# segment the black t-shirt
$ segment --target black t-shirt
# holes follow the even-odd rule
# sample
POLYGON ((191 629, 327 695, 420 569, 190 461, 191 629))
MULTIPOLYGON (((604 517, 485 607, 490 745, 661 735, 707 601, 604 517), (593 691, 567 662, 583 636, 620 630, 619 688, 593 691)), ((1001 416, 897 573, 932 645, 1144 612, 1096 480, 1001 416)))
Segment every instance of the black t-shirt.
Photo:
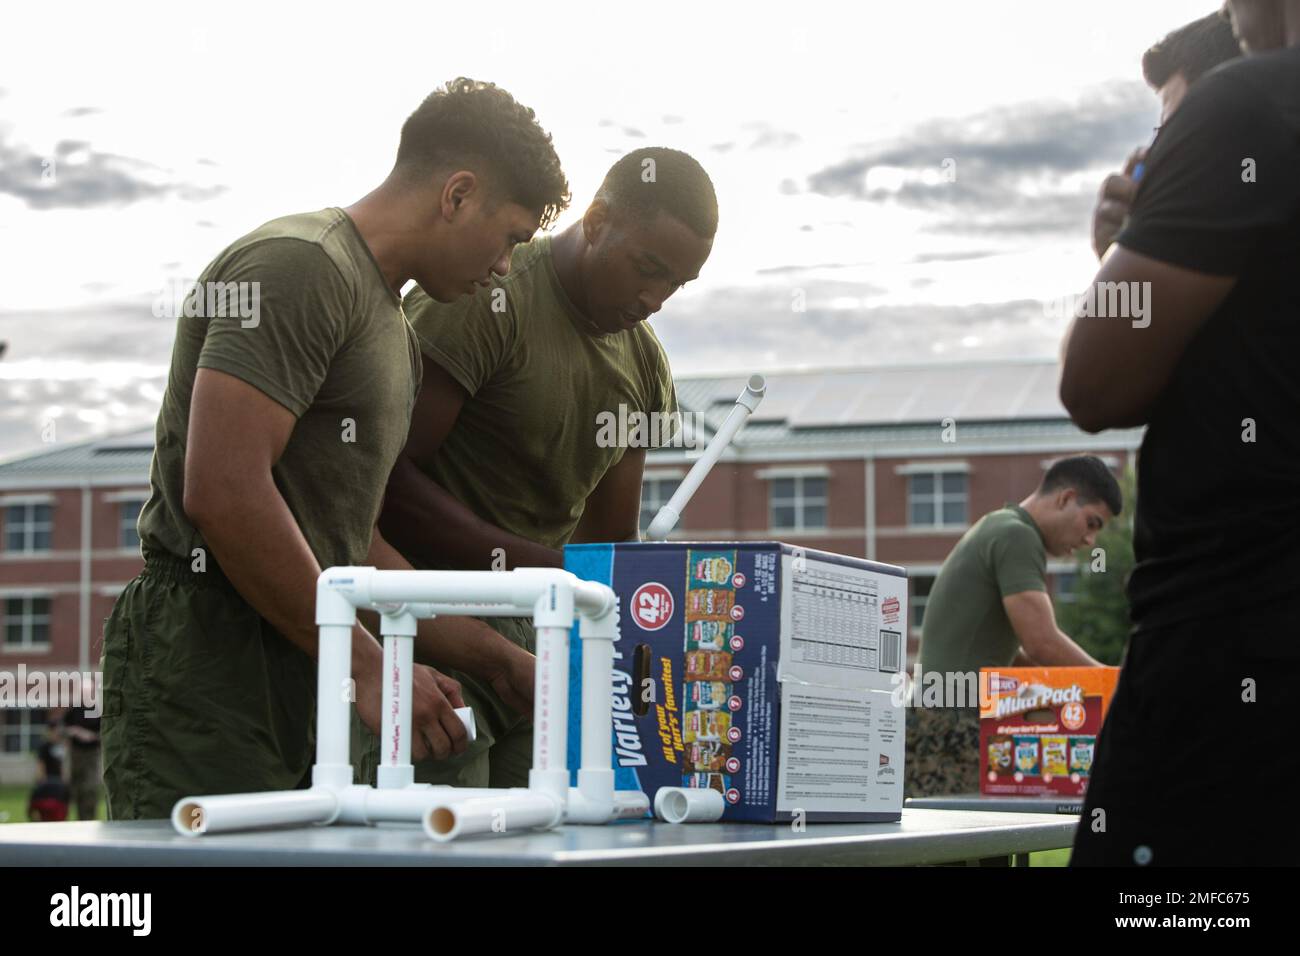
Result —
MULTIPOLYGON (((1139 455, 1135 539, 1137 565, 1128 585, 1133 618, 1140 629, 1160 627, 1195 618, 1245 616, 1252 624, 1239 633, 1276 651, 1300 655, 1297 629, 1275 626, 1300 620, 1300 47, 1234 60, 1198 80, 1153 146, 1129 221, 1117 241, 1127 249, 1179 267, 1238 279, 1231 293, 1192 339, 1154 408, 1139 455)), ((1154 304, 1150 334, 1159 334, 1159 303, 1154 304)))

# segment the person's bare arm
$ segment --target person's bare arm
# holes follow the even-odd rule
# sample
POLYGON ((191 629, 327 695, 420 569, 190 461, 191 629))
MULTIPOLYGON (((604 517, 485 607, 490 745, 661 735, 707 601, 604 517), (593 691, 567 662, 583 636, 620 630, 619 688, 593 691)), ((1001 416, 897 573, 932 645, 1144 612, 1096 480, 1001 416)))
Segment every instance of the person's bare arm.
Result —
POLYGON ((573 543, 596 542, 617 542, 638 539, 639 533, 641 494, 646 448, 627 449, 620 461, 607 471, 587 498, 583 514, 571 539, 573 543))
POLYGON ((1023 653, 1037 666, 1102 666, 1099 662, 1089 655, 1057 627, 1050 598, 1044 591, 1026 591, 1004 596, 1002 601, 1013 628, 1022 645, 1023 653))
POLYGON ((1094 283, 1149 283, 1143 296, 1148 312, 1137 328, 1129 318, 1075 317, 1064 341, 1060 399, 1075 423, 1085 431, 1094 433, 1110 428, 1135 427, 1147 423, 1154 404, 1166 386, 1177 363, 1193 336, 1230 293, 1236 278, 1211 275, 1177 267, 1132 251, 1121 245, 1114 247, 1102 264, 1094 283))
MULTIPOLYGON (((535 672, 535 657, 482 622, 473 618, 450 616, 418 621, 415 643, 415 658, 437 667, 459 670, 486 681, 495 689, 503 701, 522 714, 531 715, 535 672)), ((411 570, 411 565, 382 536, 376 527, 367 561, 376 567, 387 570, 411 570)))
POLYGON ((1011 665, 1015 667, 1028 667, 1035 666, 1035 662, 1027 655, 1023 647, 1018 650, 1018 651, 1011 665))
MULTIPOLYGON (((193 387, 184 471, 183 509, 212 551, 218 565, 242 597, 286 639, 315 658, 319 636, 314 622, 316 582, 322 570, 273 480, 272 469, 281 456, 296 423, 293 413, 254 387, 233 376, 213 369, 199 368, 193 387)), ((415 760, 431 754, 440 758, 463 750, 467 742, 464 728, 447 707, 449 690, 455 706, 464 706, 454 682, 440 686, 430 668, 416 675, 412 706, 414 736, 412 753, 415 760)), ((358 712, 372 730, 379 731, 381 647, 360 624, 353 631, 352 668, 358 712)))
POLYGON ((490 568, 498 549, 504 553, 507 567, 562 567, 562 553, 505 531, 480 518, 427 475, 442 444, 453 427, 468 396, 462 386, 434 361, 424 356, 422 387, 413 411, 407 444, 391 473, 379 526, 385 537, 395 548, 424 564, 474 570, 490 568))

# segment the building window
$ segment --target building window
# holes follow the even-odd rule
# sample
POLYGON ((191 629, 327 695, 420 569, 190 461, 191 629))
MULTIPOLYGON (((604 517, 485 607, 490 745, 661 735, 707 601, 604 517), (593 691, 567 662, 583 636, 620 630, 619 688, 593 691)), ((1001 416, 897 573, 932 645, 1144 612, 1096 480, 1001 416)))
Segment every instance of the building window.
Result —
POLYGON ((1079 575, 1076 571, 1056 573, 1055 578, 1055 597, 1058 605, 1071 604, 1078 602, 1079 575))
POLYGON ((18 504, 7 506, 5 516, 5 549, 10 552, 29 553, 48 551, 51 547, 51 520, 52 506, 48 504, 18 504))
POLYGON ((960 472, 933 472, 909 475, 909 524, 913 527, 941 527, 964 526, 967 522, 967 474, 960 472))
POLYGON ((137 528, 137 523, 144 501, 138 500, 127 500, 120 502, 118 506, 119 518, 119 547, 124 549, 138 550, 140 543, 137 528))
POLYGON ((50 637, 50 598, 26 595, 5 598, 3 627, 4 651, 14 651, 48 648, 50 637))
POLYGON ((670 478, 653 478, 644 480, 642 486, 640 513, 640 527, 643 532, 647 530, 650 524, 661 508, 669 501, 676 486, 680 483, 678 479, 670 478))
POLYGON ((772 529, 788 531, 821 530, 827 528, 827 478, 797 476, 772 479, 770 490, 770 519, 772 529))
POLYGON ((36 751, 44 740, 48 721, 48 714, 46 710, 33 708, 5 708, 0 710, 0 752, 7 754, 19 754, 36 751))
POLYGON ((911 630, 919 634, 921 630, 926 606, 935 578, 930 576, 909 577, 908 583, 911 630))

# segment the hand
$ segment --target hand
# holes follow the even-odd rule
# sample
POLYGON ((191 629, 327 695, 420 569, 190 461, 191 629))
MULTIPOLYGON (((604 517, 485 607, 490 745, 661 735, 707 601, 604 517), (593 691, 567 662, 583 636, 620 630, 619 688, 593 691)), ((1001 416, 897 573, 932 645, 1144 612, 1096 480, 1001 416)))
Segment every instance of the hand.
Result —
POLYGON ((526 717, 532 718, 534 707, 535 669, 536 659, 533 655, 515 645, 511 644, 498 669, 486 677, 492 688, 506 705, 526 717))
MULTIPOLYGON (((465 706, 459 683, 428 666, 416 664, 412 673, 411 726, 411 758, 413 763, 431 757, 441 760, 464 752, 469 743, 466 728, 454 712, 455 708, 465 706)), ((368 633, 365 637, 375 649, 359 659, 354 657, 354 669, 356 685, 356 706, 363 723, 378 735, 382 733, 382 653, 368 633)))
POLYGON ((1126 162, 1122 173, 1109 175, 1103 183, 1093 218, 1092 231, 1094 251, 1099 259, 1103 257, 1121 230, 1129 214, 1139 185, 1133 178, 1133 172, 1138 163, 1145 161, 1147 148, 1138 148, 1132 152, 1126 162))

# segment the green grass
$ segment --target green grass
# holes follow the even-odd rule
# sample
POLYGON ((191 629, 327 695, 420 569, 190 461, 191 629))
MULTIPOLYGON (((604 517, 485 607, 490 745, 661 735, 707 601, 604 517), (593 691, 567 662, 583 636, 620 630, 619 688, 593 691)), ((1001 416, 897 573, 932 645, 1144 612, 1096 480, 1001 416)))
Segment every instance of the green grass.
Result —
POLYGON ((1055 867, 1064 867, 1068 865, 1071 853, 1069 848, 1055 850, 1030 853, 1030 866, 1055 867))
MULTIPOLYGON (((29 822, 27 815, 28 800, 31 788, 27 786, 0 786, 0 825, 7 823, 22 823, 29 822)), ((106 802, 101 798, 97 811, 97 820, 107 820, 106 802)), ((70 811, 70 819, 76 820, 76 811, 74 807, 70 811)))

